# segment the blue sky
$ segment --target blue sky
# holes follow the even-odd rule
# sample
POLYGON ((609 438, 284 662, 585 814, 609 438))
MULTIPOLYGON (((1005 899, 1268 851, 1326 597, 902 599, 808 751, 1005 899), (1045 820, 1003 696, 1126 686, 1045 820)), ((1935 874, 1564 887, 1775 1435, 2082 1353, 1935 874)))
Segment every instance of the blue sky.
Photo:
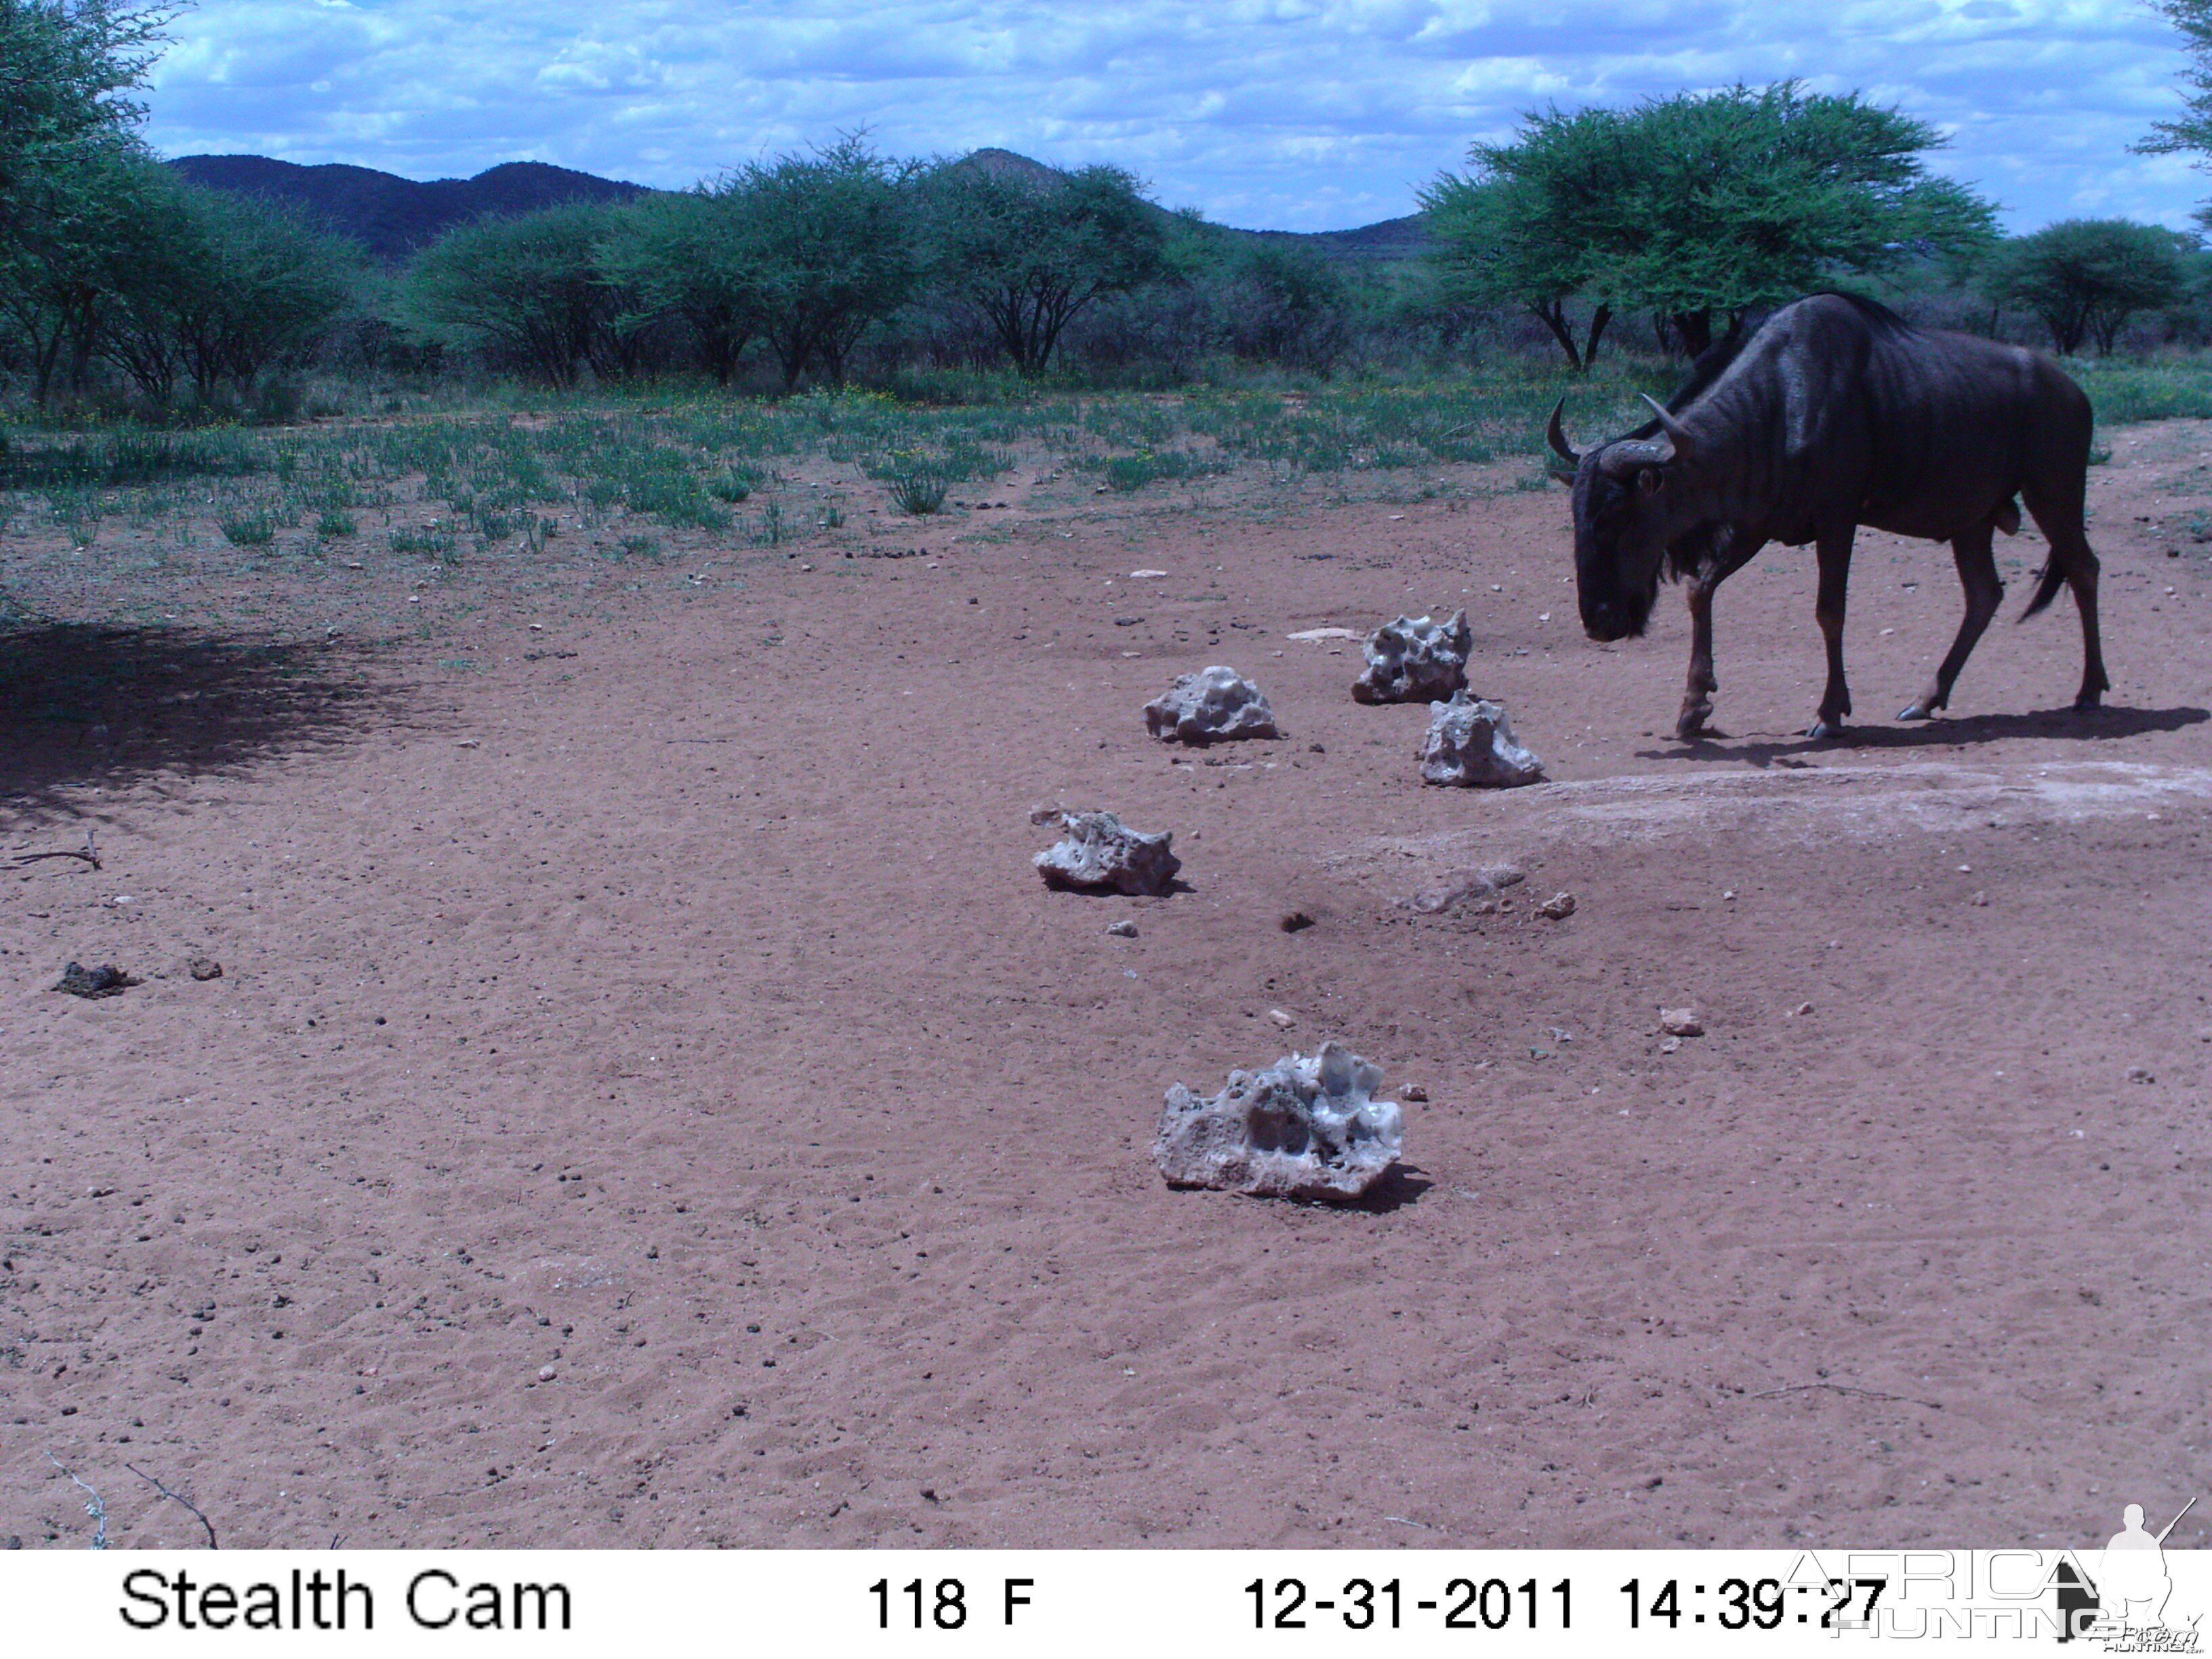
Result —
POLYGON ((1860 91, 1938 125, 1953 140, 1936 164, 2002 202, 2014 229, 2071 216, 2121 214, 2180 226, 2212 184, 2182 159, 2130 156, 2126 146, 2174 106, 2181 58, 2168 25, 2129 0, 1832 0, 1817 6, 1708 0, 1258 0, 1097 4, 1080 0, 787 0, 777 5, 613 0, 198 0, 155 76, 149 137, 163 153, 260 153, 302 162, 349 161, 417 178, 465 176, 505 161, 538 160, 657 185, 681 185, 734 163, 865 128, 890 153, 931 155, 997 144, 1057 164, 1116 161, 1149 179, 1160 200, 1231 224, 1309 230, 1348 227, 1411 211, 1417 186, 1534 106, 1628 103, 1649 94, 1799 76, 1818 91, 1860 91))

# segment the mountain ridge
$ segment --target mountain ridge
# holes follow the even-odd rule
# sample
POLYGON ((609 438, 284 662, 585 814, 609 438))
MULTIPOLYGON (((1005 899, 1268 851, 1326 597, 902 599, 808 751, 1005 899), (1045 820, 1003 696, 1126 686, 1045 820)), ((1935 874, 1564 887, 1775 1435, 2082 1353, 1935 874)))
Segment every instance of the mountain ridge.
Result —
POLYGON ((257 155, 196 155, 174 158, 167 165, 192 182, 207 187, 300 203, 332 228, 361 242, 378 258, 397 261, 457 225, 574 202, 623 201, 647 193, 647 187, 538 162, 506 162, 465 179, 413 180, 377 170, 340 163, 302 165, 257 155))
MULTIPOLYGON (((649 187, 535 161, 503 162, 468 179, 420 180, 346 163, 300 164, 258 155, 203 154, 175 157, 167 164, 189 180, 206 187, 273 198, 304 205, 333 230, 354 238, 380 259, 396 263, 450 228, 487 217, 506 216, 571 202, 626 201, 652 192, 649 187)), ((1348 261, 1392 261, 1416 256, 1429 240, 1418 216, 1405 216, 1341 231, 1309 232, 1219 227, 1241 236, 1309 247, 1332 258, 1348 261)), ((966 158, 997 172, 1041 179, 1058 170, 1014 152, 987 146, 966 158)))

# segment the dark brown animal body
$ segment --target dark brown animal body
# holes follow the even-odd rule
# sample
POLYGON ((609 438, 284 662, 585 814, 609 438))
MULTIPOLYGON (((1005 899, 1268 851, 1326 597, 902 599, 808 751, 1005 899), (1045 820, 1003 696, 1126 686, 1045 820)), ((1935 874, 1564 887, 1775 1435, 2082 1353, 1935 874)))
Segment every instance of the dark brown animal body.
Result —
POLYGON ((2049 543, 2050 555, 2024 617, 2046 607, 2063 582, 2073 591, 2082 623, 2085 670, 2075 707, 2092 708, 2110 684, 2102 662, 2096 610, 2098 562, 2085 537, 2083 509, 2093 416, 2085 393, 2045 355, 1965 335, 1916 329, 1872 301, 1822 294, 1778 308, 1755 331, 1708 355, 1690 383, 1640 432, 1577 455, 1553 413, 1551 446, 1572 471, 1554 470, 1572 485, 1578 599, 1586 631, 1604 641, 1643 633, 1663 572, 1686 580, 1693 625, 1692 659, 1677 732, 1692 738, 1712 713, 1711 604, 1714 589, 1769 541, 1818 546, 1817 617, 1826 641, 1828 675, 1813 736, 1833 735, 1851 709, 1842 650, 1849 563, 1857 526, 1952 543, 1966 610, 1954 645, 1922 695, 1899 718, 1923 720, 1947 704, 1958 674, 2002 598, 1992 550, 1994 532, 2016 532, 2023 501, 2049 543))

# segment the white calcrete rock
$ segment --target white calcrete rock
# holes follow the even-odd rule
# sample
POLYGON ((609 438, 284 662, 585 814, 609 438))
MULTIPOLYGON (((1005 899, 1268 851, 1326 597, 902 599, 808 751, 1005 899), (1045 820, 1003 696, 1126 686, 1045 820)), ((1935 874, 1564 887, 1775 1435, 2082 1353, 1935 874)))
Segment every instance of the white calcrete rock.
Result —
POLYGON ((1144 708, 1148 731, 1160 739, 1200 744, 1227 739, 1279 737, 1278 726, 1266 696, 1253 684, 1226 665, 1212 665, 1200 672, 1180 676, 1168 692, 1144 708))
POLYGON ((1170 1185, 1232 1190, 1255 1195, 1336 1200, 1356 1200, 1373 1186, 1403 1153, 1403 1117, 1397 1103, 1373 1098, 1382 1084, 1382 1069, 1330 1040, 1312 1057, 1295 1053, 1258 1072, 1231 1071, 1224 1091, 1210 1099, 1197 1097, 1179 1082, 1168 1091, 1152 1149, 1153 1158, 1170 1185))
POLYGON ((1439 624, 1425 615, 1417 618, 1402 616, 1375 629, 1362 647, 1367 667, 1354 683, 1352 695, 1363 704, 1443 700, 1467 688, 1466 665, 1471 648, 1471 631, 1463 609, 1439 624))
POLYGON ((1486 700, 1472 698, 1462 690, 1449 702, 1431 702, 1431 720, 1420 751, 1424 782, 1464 787, 1505 787, 1542 781, 1544 775, 1540 759, 1516 742, 1503 705, 1486 700))
POLYGON ((1144 833, 1129 829, 1113 813, 1103 811, 1069 811, 1060 816, 1061 841, 1035 857, 1034 863, 1049 888, 1155 896, 1169 892, 1182 861, 1171 853, 1172 832, 1144 833))

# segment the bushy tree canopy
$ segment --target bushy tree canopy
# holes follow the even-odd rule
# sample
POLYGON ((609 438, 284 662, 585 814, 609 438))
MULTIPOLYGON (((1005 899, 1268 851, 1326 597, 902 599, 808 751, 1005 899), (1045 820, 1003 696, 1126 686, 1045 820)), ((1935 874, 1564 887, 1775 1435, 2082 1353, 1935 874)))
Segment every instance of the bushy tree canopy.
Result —
POLYGON ((1512 143, 1474 147, 1472 174, 1439 178, 1422 198, 1447 269, 1466 289, 1528 306, 1552 325, 1571 358, 1583 362, 1565 325, 1565 301, 1579 295, 1596 305, 1593 337, 1612 310, 1645 307, 1669 323, 1692 352, 1711 340, 1712 317, 1792 296, 1845 274, 1878 271, 1909 252, 1959 250, 1994 235, 1994 209, 1960 184, 1928 174, 1921 157, 1943 142, 1929 125, 1850 96, 1808 94, 1795 82, 1651 100, 1633 108, 1530 114, 1512 143))
POLYGON ((737 201, 762 308, 762 332, 779 361, 787 390, 795 386, 810 366, 818 367, 833 384, 844 381, 849 353, 869 326, 896 312, 913 294, 921 272, 908 189, 916 168, 886 161, 855 135, 809 155, 789 155, 745 167, 720 186, 737 201))
POLYGON ((744 191, 726 181, 677 194, 648 196, 617 213, 599 252, 602 272, 635 292, 641 314, 676 314, 688 325, 702 364, 725 386, 731 380, 750 342, 759 335, 768 319, 765 263, 750 210, 753 202, 744 191))
POLYGON ((2171 305, 2182 295, 2187 276, 2185 255, 2196 239, 2122 219, 2067 220, 2004 244, 1991 256, 1983 280, 1991 299, 2025 307, 2044 323, 2057 351, 2072 355, 2089 338, 2108 354, 2119 331, 2135 314, 2171 305))
POLYGON ((0 232, 18 191, 38 174, 78 157, 86 147, 130 143, 143 110, 125 94, 141 85, 168 14, 162 9, 114 3, 114 0, 0 0, 0 232))
POLYGON ((2191 61, 2180 77, 2185 91, 2183 113, 2174 119, 2154 123, 2148 136, 2131 148, 2142 154, 2196 153, 2201 166, 2212 165, 2212 0, 2151 0, 2151 9, 2165 17, 2183 35, 2183 48, 2191 61))
POLYGON ((1025 376, 1042 374, 1065 328, 1079 314, 1109 295, 1128 293, 1161 270, 1164 236, 1159 211, 1146 200, 1136 178, 1120 168, 1093 165, 1072 173, 1018 169, 992 158, 970 157, 935 166, 923 188, 931 276, 941 289, 985 318, 1010 360, 1025 376))
POLYGON ((612 210, 595 204, 570 204, 499 220, 482 221, 452 230, 417 256, 399 293, 400 320, 441 344, 507 357, 557 386, 573 386, 616 325, 623 309, 617 292, 602 276, 598 252, 613 224, 612 210))

